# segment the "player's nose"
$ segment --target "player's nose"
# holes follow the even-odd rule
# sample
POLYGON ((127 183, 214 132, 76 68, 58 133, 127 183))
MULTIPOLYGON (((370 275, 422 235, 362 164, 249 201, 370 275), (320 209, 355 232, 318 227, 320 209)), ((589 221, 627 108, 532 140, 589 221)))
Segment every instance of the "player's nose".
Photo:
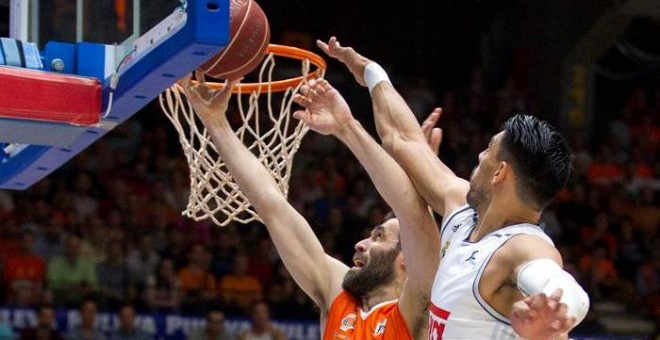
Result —
POLYGON ((370 238, 366 238, 358 242, 355 246, 355 250, 359 252, 366 252, 368 249, 371 242, 370 238))

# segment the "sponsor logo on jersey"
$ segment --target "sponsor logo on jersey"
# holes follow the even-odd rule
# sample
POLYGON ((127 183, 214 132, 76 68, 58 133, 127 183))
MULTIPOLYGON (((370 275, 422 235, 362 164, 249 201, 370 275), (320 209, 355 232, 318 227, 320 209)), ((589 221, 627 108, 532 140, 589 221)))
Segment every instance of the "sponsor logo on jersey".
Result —
POLYGON ((350 330, 355 328, 356 321, 357 317, 357 315, 353 313, 347 315, 341 320, 341 324, 340 329, 345 332, 345 331, 350 330))
POLYGON ((479 251, 480 250, 476 250, 471 253, 471 255, 464 261, 467 262, 468 262, 474 265, 475 263, 476 265, 476 255, 479 251))
POLYGON ((447 250, 448 249, 450 245, 450 241, 446 241, 444 245, 441 250, 441 257, 444 258, 447 250))
POLYGON ((374 336, 376 336, 384 333, 386 327, 387 319, 386 319, 377 324, 374 330, 374 336))
POLYGON ((450 312, 440 308, 435 305, 436 304, 431 303, 429 307, 429 340, 441 340, 450 314, 450 312))

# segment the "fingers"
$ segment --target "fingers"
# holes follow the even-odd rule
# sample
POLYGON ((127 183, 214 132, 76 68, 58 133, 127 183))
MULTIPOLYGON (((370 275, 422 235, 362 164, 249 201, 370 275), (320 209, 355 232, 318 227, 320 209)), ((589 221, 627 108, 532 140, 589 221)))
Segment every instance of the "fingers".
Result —
POLYGON ((442 130, 439 128, 433 128, 429 139, 429 144, 433 151, 437 154, 439 153, 441 143, 442 139, 442 130))
POLYGON ((300 94, 296 94, 293 98, 293 101, 297 104, 302 106, 306 108, 310 106, 312 102, 308 97, 300 94))
MULTIPOLYGON (((239 79, 232 79, 227 81, 224 87, 219 91, 215 93, 212 100, 213 100, 213 104, 217 104, 217 103, 221 102, 225 104, 228 102, 230 97, 231 97, 232 91, 235 86, 241 80, 239 79)), ((206 86, 205 82, 203 86, 206 86)))
POLYGON ((324 95, 326 91, 328 91, 332 89, 331 85, 324 79, 310 79, 307 84, 302 85, 298 93, 307 99, 303 102, 312 101, 317 97, 324 95))
POLYGON ((429 115, 423 123, 425 125, 429 125, 432 127, 436 125, 442 113, 442 109, 440 108, 435 108, 429 115))
POLYGON ((179 82, 179 83, 183 89, 184 93, 185 93, 186 97, 190 98, 191 96, 192 79, 192 75, 193 74, 189 73, 183 77, 179 82))
POLYGON ((325 54, 330 55, 329 46, 324 42, 320 40, 317 40, 316 43, 317 45, 325 54))
POLYGON ((306 123, 309 123, 311 119, 311 113, 307 110, 298 110, 293 113, 293 117, 297 119, 301 120, 306 123))
POLYGON ((205 76, 204 72, 200 69, 199 68, 195 70, 195 77, 198 83, 202 84, 206 83, 205 76))
POLYGON ((442 140, 442 129, 434 127, 437 123, 442 113, 442 108, 435 108, 429 115, 425 120, 422 125, 422 130, 426 137, 427 141, 429 145, 436 154, 439 152, 440 145, 442 140))
POLYGON ((551 294, 549 298, 555 301, 559 302, 563 294, 563 292, 561 288, 558 288, 551 294))
POLYGON ((334 49, 341 48, 341 46, 339 42, 335 36, 332 36, 329 41, 329 46, 334 49))
POLYGON ((317 40, 316 43, 319 48, 330 57, 336 58, 339 56, 340 50, 342 47, 335 36, 333 36, 329 39, 328 43, 326 43, 320 40, 317 40))

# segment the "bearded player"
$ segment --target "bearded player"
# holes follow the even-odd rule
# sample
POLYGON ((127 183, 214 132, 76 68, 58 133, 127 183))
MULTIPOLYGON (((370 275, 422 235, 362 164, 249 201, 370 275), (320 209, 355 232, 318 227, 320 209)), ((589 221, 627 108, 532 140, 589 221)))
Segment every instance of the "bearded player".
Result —
MULTIPOLYGON (((355 155, 365 167, 380 193, 393 209, 396 216, 373 228, 371 235, 356 244, 352 269, 326 254, 307 222, 287 201, 269 172, 235 135, 225 115, 234 81, 230 81, 223 90, 214 90, 203 82, 193 84, 189 77, 182 81, 182 86, 197 115, 205 126, 233 177, 264 223, 285 265, 298 285, 311 297, 321 311, 321 328, 324 339, 423 339, 428 337, 427 317, 431 288, 439 257, 439 241, 436 226, 426 204, 416 191, 401 167, 380 147, 352 117, 345 102, 333 103, 345 108, 338 124, 333 115, 323 115, 314 121, 316 130, 322 133, 336 135, 351 149, 362 150, 355 155), (346 120, 352 122, 349 128, 344 129, 346 120), (407 227, 399 229, 400 224, 407 227)), ((316 90, 305 86, 305 107, 322 109, 329 103, 327 95, 315 96, 316 90)))

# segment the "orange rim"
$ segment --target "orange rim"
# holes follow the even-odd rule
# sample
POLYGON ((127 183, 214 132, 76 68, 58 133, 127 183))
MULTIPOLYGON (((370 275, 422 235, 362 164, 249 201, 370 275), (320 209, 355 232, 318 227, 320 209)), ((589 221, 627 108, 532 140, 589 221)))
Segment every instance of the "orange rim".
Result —
MULTIPOLYGON (((320 78, 323 72, 326 68, 326 63, 324 59, 315 53, 302 49, 290 46, 274 44, 269 44, 265 51, 266 54, 272 54, 276 56, 289 58, 299 60, 303 60, 307 59, 317 68, 312 72, 298 77, 261 83, 239 83, 232 91, 232 93, 250 93, 255 91, 262 92, 282 92, 288 89, 296 86, 305 79, 320 78)), ((220 89, 224 87, 225 83, 211 82, 206 82, 210 87, 220 89)))

